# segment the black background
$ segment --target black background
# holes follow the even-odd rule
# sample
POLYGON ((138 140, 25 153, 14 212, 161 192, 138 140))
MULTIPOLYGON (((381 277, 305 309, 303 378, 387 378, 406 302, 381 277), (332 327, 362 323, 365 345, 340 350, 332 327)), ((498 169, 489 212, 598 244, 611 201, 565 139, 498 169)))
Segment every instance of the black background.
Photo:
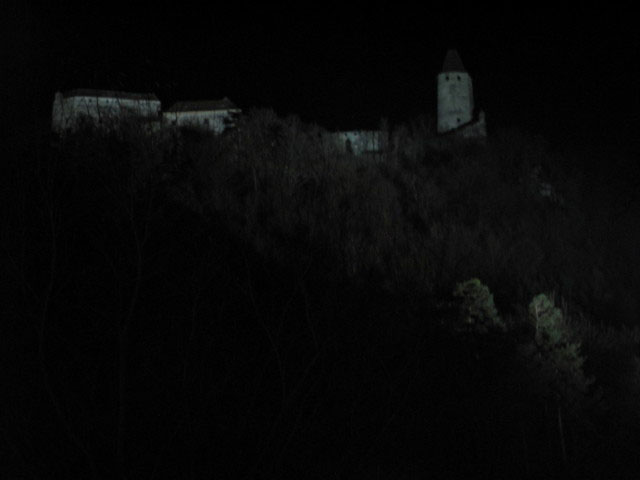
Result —
POLYGON ((540 134, 557 144, 636 147, 639 99, 636 70, 640 40, 626 9, 539 9, 478 7, 467 10, 399 6, 386 2, 364 5, 314 4, 251 6, 234 3, 199 5, 177 4, 62 4, 40 7, 28 2, 10 2, 4 20, 7 88, 3 90, 17 113, 25 110, 17 102, 28 101, 28 111, 49 116, 54 91, 76 88, 97 88, 156 92, 165 107, 178 100, 229 97, 242 108, 270 106, 280 114, 293 113, 328 128, 374 128, 382 116, 394 122, 404 122, 420 114, 435 114, 436 77, 448 48, 457 48, 474 82, 476 105, 486 111, 490 131, 510 125, 540 134))

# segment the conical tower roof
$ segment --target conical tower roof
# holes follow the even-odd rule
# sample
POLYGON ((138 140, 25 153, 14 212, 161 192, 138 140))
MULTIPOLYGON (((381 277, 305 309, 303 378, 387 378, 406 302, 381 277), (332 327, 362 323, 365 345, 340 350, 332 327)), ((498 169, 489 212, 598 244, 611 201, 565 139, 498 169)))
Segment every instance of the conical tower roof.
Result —
POLYGON ((442 69, 442 72, 466 72, 458 53, 456 49, 449 49, 446 54, 442 69))

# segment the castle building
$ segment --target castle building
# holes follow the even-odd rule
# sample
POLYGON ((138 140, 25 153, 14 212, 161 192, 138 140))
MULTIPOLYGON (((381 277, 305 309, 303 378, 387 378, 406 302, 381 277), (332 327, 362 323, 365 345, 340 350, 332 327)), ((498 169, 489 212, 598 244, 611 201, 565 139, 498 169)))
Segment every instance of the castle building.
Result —
POLYGON ((478 118, 474 118, 474 103, 472 79, 464 67, 456 50, 451 49, 446 54, 442 70, 437 76, 437 134, 449 134, 465 138, 486 137, 486 130, 484 112, 479 112, 478 118))
POLYGON ((216 134, 222 133, 226 128, 234 125, 235 117, 241 113, 240 109, 225 96, 222 100, 183 101, 173 104, 170 108, 163 112, 163 125, 166 127, 184 127, 188 126, 210 131, 216 134))
POLYGON ((338 152, 345 154, 352 154, 358 156, 366 154, 378 154, 382 152, 385 144, 384 136, 382 131, 374 130, 355 130, 351 131, 344 131, 334 132, 329 134, 334 143, 338 152))
POLYGON ((87 121, 97 126, 104 127, 113 126, 123 119, 129 119, 144 122, 152 128, 158 127, 161 119, 161 103, 154 93, 133 93, 114 91, 87 89, 75 89, 64 93, 57 92, 54 99, 52 115, 52 130, 60 135, 65 131, 76 129, 83 121, 87 121))

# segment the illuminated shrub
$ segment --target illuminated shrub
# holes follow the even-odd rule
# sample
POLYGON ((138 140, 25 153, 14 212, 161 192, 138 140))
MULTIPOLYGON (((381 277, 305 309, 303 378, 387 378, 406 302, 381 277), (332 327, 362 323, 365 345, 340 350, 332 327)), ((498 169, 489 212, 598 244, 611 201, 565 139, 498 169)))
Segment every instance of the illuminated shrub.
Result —
POLYGON ((499 316, 494 304, 493 296, 490 292, 487 286, 483 285, 479 279, 475 278, 457 284, 453 294, 458 306, 458 322, 455 328, 459 331, 467 331, 479 333, 485 333, 491 330, 506 331, 505 325, 499 316))
POLYGON ((573 404, 582 397, 594 380, 586 377, 583 372, 584 357, 580 353, 581 342, 576 341, 559 308, 555 306, 553 300, 548 298, 545 294, 535 296, 529 305, 528 312, 528 320, 535 328, 535 337, 533 341, 521 346, 520 351, 532 376, 536 390, 545 397, 554 397, 562 403, 573 404))
POLYGON ((536 332, 535 340, 537 344, 543 347, 551 349, 560 344, 566 341, 569 336, 569 329, 564 321, 561 310, 554 306, 554 302, 548 298, 545 294, 540 294, 535 297, 528 306, 528 321, 535 326, 536 332))

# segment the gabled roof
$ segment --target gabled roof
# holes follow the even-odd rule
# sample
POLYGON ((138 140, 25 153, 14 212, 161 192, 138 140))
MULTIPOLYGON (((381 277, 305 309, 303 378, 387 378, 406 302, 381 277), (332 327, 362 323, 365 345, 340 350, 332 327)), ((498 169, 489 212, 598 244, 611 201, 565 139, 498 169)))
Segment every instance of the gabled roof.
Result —
POLYGON ((140 100, 159 101, 158 97, 153 93, 136 93, 116 91, 93 89, 74 89, 63 93, 63 98, 77 97, 81 96, 88 97, 102 97, 124 99, 140 100))
POLYGON ((238 107, 226 97, 222 99, 218 100, 183 101, 174 103, 171 107, 166 110, 166 112, 187 112, 204 111, 227 110, 238 109, 238 107))
POLYGON ((442 72, 466 72, 458 53, 456 49, 449 49, 446 54, 442 69, 442 72))

